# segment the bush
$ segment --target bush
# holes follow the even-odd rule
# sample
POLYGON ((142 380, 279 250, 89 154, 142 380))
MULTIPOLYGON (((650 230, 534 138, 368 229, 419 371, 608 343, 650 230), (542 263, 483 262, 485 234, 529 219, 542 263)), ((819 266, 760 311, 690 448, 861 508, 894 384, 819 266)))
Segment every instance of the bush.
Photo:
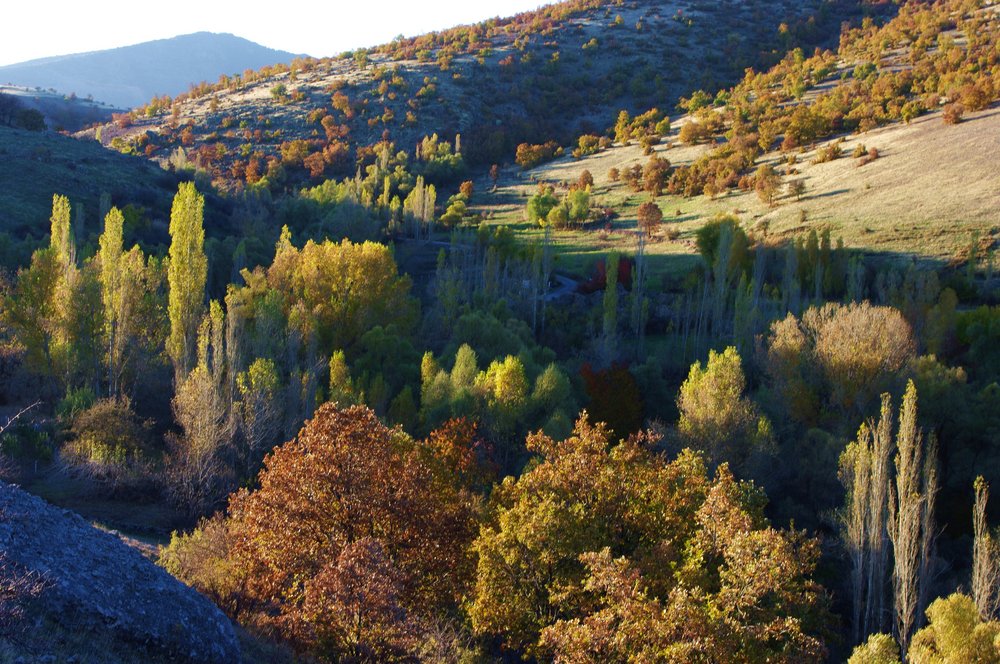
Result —
POLYGON ((945 105, 942 116, 945 123, 951 125, 958 124, 962 120, 965 110, 962 104, 956 103, 952 103, 945 105))
POLYGON ((93 392, 90 388, 84 387, 74 390, 69 390, 66 395, 59 403, 56 408, 56 415, 64 422, 68 423, 72 422, 79 413, 91 407, 94 403, 96 398, 93 392))
POLYGON ((839 141, 828 145, 818 150, 812 162, 814 164, 826 163, 842 156, 842 150, 839 141))
POLYGON ((579 159, 585 156, 596 154, 600 149, 600 138, 595 135, 584 135, 578 138, 578 147, 572 153, 574 158, 579 159))
POLYGON ((123 399, 102 399, 75 415, 71 429, 72 439, 64 446, 60 458, 74 471, 97 481, 113 493, 125 489, 142 489, 149 479, 149 466, 155 455, 151 434, 151 423, 143 420, 132 410, 130 400, 123 399))
POLYGON ((51 462, 53 455, 52 436, 48 430, 25 424, 19 424, 18 426, 7 429, 0 438, 0 454, 17 461, 40 461, 44 463, 51 462))

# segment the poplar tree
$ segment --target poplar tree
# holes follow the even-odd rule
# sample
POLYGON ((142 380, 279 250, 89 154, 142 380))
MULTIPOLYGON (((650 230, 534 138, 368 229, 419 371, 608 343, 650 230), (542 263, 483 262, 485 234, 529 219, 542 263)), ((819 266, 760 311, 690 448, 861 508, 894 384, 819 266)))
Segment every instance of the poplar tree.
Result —
POLYGON ((72 265, 75 265, 75 248, 71 230, 71 211, 69 199, 63 195, 54 194, 53 199, 52 212, 50 220, 51 225, 50 238, 50 245, 54 252, 57 260, 64 270, 68 271, 72 265))
POLYGON ((50 247, 54 256, 55 278, 50 295, 52 303, 51 308, 53 317, 50 323, 52 331, 51 351, 56 375, 60 377, 64 386, 70 383, 75 366, 72 327, 74 292, 78 275, 75 260, 75 246, 71 229, 71 208, 69 198, 56 194, 53 198, 50 235, 50 247))
POLYGON ((204 252, 204 232, 203 221, 204 199, 197 191, 193 183, 181 183, 172 205, 170 226, 171 244, 169 250, 168 279, 168 312, 170 323, 170 332, 167 344, 167 351, 174 365, 176 382, 180 384, 187 376, 192 367, 198 329, 204 307, 205 289, 207 274, 207 258, 204 252))
POLYGON ((933 439, 926 446, 922 432, 917 427, 917 392, 912 380, 908 383, 900 411, 899 431, 897 435, 896 476, 895 484, 890 484, 889 532, 894 554, 893 583, 896 619, 895 629, 903 652, 907 654, 911 639, 921 613, 927 602, 927 586, 930 574, 931 548, 934 539, 933 524, 933 507, 937 486, 935 445, 933 439))
POLYGON ((614 252, 607 257, 605 274, 606 286, 603 301, 603 357, 605 364, 609 364, 615 359, 617 348, 618 279, 619 267, 619 255, 614 252))
POLYGON ((987 526, 986 511, 989 495, 989 485, 982 476, 978 476, 974 482, 975 498, 973 514, 974 535, 973 550, 973 561, 971 585, 972 595, 981 620, 986 621, 993 620, 997 615, 1000 608, 1000 544, 994 534, 990 533, 987 526))
POLYGON ((110 209, 104 220, 104 231, 99 239, 98 259, 100 266, 101 297, 104 310, 104 330, 107 353, 106 359, 109 390, 111 394, 118 394, 117 377, 119 373, 121 358, 120 332, 123 300, 122 262, 123 254, 123 231, 124 217, 117 207, 110 209))
POLYGON ((846 502, 842 517, 842 536, 852 567, 851 581, 852 591, 854 643, 859 643, 867 635, 881 630, 884 622, 886 592, 888 551, 887 530, 888 490, 892 444, 893 413, 889 394, 884 394, 882 398, 881 415, 878 423, 872 422, 862 425, 855 442, 850 443, 840 458, 840 478, 847 492, 846 502))

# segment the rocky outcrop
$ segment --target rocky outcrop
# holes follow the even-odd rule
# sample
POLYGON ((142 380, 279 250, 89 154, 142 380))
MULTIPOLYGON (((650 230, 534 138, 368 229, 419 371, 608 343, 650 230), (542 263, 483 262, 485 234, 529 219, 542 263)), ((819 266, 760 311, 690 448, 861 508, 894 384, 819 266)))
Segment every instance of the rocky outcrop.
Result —
POLYGON ((33 604, 59 624, 92 633, 110 629, 116 639, 168 654, 173 658, 195 662, 237 663, 241 661, 239 644, 233 627, 225 615, 208 600, 167 573, 113 535, 94 528, 75 513, 54 507, 14 486, 0 482, 0 557, 7 563, 1 570, 16 570, 45 580, 40 595, 33 604))

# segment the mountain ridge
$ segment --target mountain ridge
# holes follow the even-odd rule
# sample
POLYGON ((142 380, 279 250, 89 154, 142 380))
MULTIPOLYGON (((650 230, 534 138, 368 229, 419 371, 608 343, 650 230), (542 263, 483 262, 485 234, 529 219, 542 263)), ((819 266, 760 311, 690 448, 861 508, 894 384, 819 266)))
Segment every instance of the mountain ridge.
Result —
POLYGON ((51 56, 0 67, 0 79, 5 83, 58 90, 64 93, 91 97, 120 108, 130 108, 146 102, 154 96, 179 94, 195 83, 205 80, 213 80, 222 74, 258 68, 282 62, 290 62, 300 55, 263 46, 233 34, 202 31, 109 49, 51 56))

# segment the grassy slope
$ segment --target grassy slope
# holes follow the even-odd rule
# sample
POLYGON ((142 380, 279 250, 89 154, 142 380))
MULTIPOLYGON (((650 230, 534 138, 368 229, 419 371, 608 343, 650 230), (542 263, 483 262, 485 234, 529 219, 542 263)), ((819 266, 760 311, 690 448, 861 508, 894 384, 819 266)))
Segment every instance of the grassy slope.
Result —
MULTIPOLYGON (((969 115, 957 126, 944 125, 940 113, 927 114, 908 125, 895 124, 861 135, 846 136, 844 158, 821 164, 811 164, 815 149, 798 155, 797 173, 783 180, 804 179, 807 189, 801 201, 785 196, 771 209, 754 194, 735 191, 712 200, 705 196, 690 198, 663 196, 656 200, 664 212, 665 222, 681 231, 676 241, 666 240, 662 234, 648 246, 653 274, 680 275, 697 264, 693 233, 716 213, 736 213, 746 227, 773 241, 829 228, 834 238, 842 237, 848 247, 946 262, 962 260, 973 234, 1000 241, 1000 188, 997 184, 996 155, 1000 153, 1000 107, 969 115), (850 154, 857 143, 878 149, 881 157, 860 168, 850 154), (804 210, 807 222, 799 221, 804 210)), ((484 194, 476 199, 495 224, 508 224, 528 241, 540 239, 541 231, 524 221, 525 199, 535 191, 535 181, 558 183, 575 181, 585 168, 595 176, 594 205, 612 207, 620 214, 607 238, 597 230, 556 232, 562 270, 580 273, 608 250, 635 251, 636 210, 648 195, 634 193, 623 184, 608 182, 607 173, 612 166, 621 169, 648 161, 638 146, 617 147, 577 161, 567 157, 524 173, 512 169, 505 172, 497 192, 484 194)), ((668 158, 675 165, 689 163, 707 147, 657 147, 657 155, 668 158)), ((771 152, 761 160, 779 165, 779 155, 771 152)), ((486 191, 490 182, 482 181, 480 191, 486 191)))
POLYGON ((110 192, 114 204, 134 203, 158 208, 164 216, 169 212, 170 198, 176 187, 176 179, 155 165, 136 157, 128 157, 105 149, 93 141, 83 141, 48 132, 31 132, 0 126, 0 231, 8 233, 20 240, 28 236, 39 239, 48 235, 52 195, 58 193, 68 195, 73 203, 83 202, 90 231, 96 229, 101 192, 110 192))

